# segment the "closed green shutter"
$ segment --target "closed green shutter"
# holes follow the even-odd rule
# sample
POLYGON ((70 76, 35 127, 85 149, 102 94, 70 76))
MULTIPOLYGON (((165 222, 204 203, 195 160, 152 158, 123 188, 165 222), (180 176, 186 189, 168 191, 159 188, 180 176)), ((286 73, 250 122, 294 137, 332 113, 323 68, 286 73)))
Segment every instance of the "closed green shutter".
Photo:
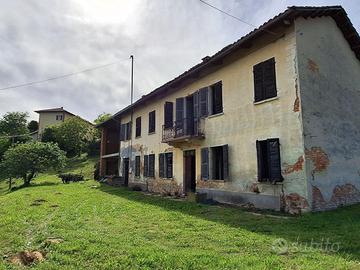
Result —
POLYGON ((201 179, 206 180, 210 179, 209 178, 209 148, 202 148, 201 151, 201 179))
POLYGON ((165 178, 165 173, 164 175, 165 169, 165 155, 164 153, 160 153, 159 156, 159 177, 161 178, 165 178))
POLYGON ((267 140, 268 150, 268 157, 269 175, 270 181, 276 181, 274 182, 282 181, 283 179, 281 172, 280 151, 280 146, 279 139, 275 138, 277 139, 269 139, 267 140))

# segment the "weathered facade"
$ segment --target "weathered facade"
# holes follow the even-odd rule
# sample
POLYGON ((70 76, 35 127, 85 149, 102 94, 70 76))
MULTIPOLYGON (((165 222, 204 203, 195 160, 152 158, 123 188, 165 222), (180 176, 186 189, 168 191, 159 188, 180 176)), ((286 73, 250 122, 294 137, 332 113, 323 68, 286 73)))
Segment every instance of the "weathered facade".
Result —
POLYGON ((360 201, 360 162, 357 158, 360 150, 360 140, 357 135, 360 131, 360 121, 357 117, 360 79, 359 37, 341 7, 307 8, 292 7, 233 44, 225 48, 213 56, 204 58, 203 62, 114 115, 112 119, 102 124, 101 175, 119 175, 128 186, 136 185, 152 192, 174 195, 196 192, 219 202, 239 204, 250 204, 256 207, 294 212, 326 209, 360 201), (344 35, 352 34, 352 41, 344 35))

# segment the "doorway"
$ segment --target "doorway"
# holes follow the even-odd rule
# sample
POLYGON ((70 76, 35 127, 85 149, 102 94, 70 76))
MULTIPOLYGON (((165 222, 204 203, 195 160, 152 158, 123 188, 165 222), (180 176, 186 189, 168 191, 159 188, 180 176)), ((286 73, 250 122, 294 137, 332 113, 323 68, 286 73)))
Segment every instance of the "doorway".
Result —
POLYGON ((123 170, 124 186, 128 187, 126 186, 128 186, 129 178, 129 158, 124 158, 123 161, 123 170))
POLYGON ((184 189, 184 193, 191 192, 195 192, 196 190, 196 161, 195 150, 186 150, 188 151, 184 151, 184 184, 183 182, 184 189))

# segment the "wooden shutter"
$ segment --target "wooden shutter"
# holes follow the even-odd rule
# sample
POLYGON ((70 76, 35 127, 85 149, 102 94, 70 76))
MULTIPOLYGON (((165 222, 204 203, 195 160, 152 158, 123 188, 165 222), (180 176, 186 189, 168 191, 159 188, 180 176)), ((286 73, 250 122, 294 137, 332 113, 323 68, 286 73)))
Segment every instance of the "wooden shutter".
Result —
POLYGON ((121 124, 120 129, 120 140, 123 141, 126 139, 126 124, 121 124))
POLYGON ((155 132, 155 111, 153 111, 149 113, 149 133, 151 133, 155 132))
POLYGON ((183 135, 184 121, 184 98, 177 98, 176 101, 176 131, 180 133, 176 135, 182 136, 183 135))
POLYGON ((135 176, 138 176, 136 177, 140 176, 140 156, 136 156, 135 159, 135 176))
POLYGON ((173 153, 167 153, 165 154, 166 158, 166 177, 168 178, 172 178, 173 176, 173 153))
POLYGON ((264 180, 263 177, 264 173, 263 170, 264 166, 263 165, 263 155, 261 146, 261 142, 257 140, 256 143, 257 154, 257 158, 258 176, 258 181, 261 182, 264 180))
POLYGON ((171 102, 165 102, 164 109, 164 124, 165 128, 171 128, 173 125, 173 103, 171 102))
POLYGON ((155 156, 154 154, 150 154, 148 160, 149 158, 148 164, 149 162, 148 167, 149 165, 149 171, 148 176, 150 177, 154 177, 155 175, 155 156))
POLYGON ((202 148, 201 151, 201 179, 206 180, 210 179, 209 178, 209 148, 202 148))
POLYGON ((161 178, 165 178, 165 173, 164 175, 165 169, 165 155, 164 153, 160 153, 159 156, 159 177, 161 178))
POLYGON ((148 155, 145 155, 144 158, 144 170, 143 174, 146 178, 148 176, 149 166, 148 159, 148 155))
POLYGON ((193 94, 193 103, 194 117, 194 121, 193 134, 197 135, 199 127, 198 128, 199 124, 199 93, 198 91, 193 94))
POLYGON ((229 170, 228 153, 228 145, 224 145, 222 146, 223 156, 223 179, 226 180, 228 179, 229 175, 229 170))
POLYGON ((212 89, 213 93, 213 112, 211 113, 215 114, 223 112, 223 108, 222 91, 222 82, 219 82, 215 84, 212 89))
POLYGON ((280 154, 280 146, 279 139, 275 138, 277 139, 268 139, 267 142, 267 146, 269 174, 269 179, 272 181, 282 181, 281 169, 280 154))
POLYGON ((142 136, 141 135, 141 117, 137 117, 136 120, 136 137, 142 136))
POLYGON ((253 67, 254 88, 254 95, 255 103, 264 99, 263 86, 263 68, 262 64, 264 63, 259 63, 253 67))
POLYGON ((277 95, 276 83, 275 64, 275 58, 271 58, 263 63, 263 78, 264 98, 266 99, 270 98, 278 96, 277 95))
POLYGON ((205 87, 199 90, 199 116, 202 117, 206 117, 208 114, 208 89, 209 88, 205 87))
POLYGON ((131 122, 128 122, 126 125, 126 140, 130 140, 131 138, 131 125, 132 127, 131 122))

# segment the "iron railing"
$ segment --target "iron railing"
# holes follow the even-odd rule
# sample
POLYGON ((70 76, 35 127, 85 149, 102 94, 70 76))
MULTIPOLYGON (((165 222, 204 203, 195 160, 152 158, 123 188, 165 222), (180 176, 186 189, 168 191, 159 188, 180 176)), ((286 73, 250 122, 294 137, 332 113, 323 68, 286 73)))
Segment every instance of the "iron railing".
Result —
POLYGON ((163 125, 162 134, 162 141, 164 142, 168 142, 181 139, 182 138, 187 139, 193 137, 204 137, 204 119, 200 118, 185 118, 178 120, 174 121, 172 126, 168 126, 163 125))

